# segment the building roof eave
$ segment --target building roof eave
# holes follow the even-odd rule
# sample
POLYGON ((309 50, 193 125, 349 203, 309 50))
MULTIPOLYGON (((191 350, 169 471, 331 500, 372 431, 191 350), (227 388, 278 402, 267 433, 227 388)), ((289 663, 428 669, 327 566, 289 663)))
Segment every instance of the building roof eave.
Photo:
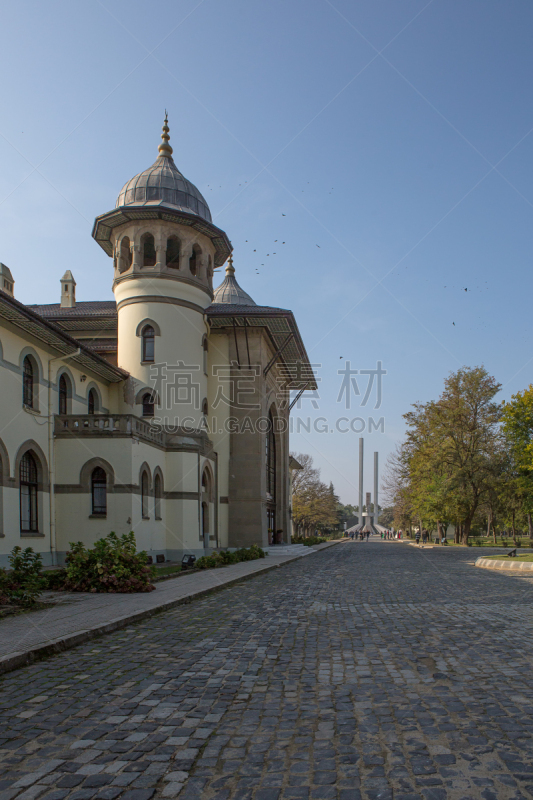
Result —
POLYGON ((144 220, 157 219, 186 225, 210 238, 215 249, 214 266, 218 267, 223 265, 232 251, 232 246, 226 233, 198 215, 157 203, 153 204, 148 202, 142 206, 120 206, 95 218, 92 234, 93 237, 109 256, 113 257, 113 247, 111 239, 113 229, 120 226, 136 220, 144 220))
POLYGON ((294 316, 291 310, 269 307, 233 305, 225 304, 213 304, 206 309, 206 313, 213 330, 233 327, 242 328, 245 324, 251 328, 261 328, 266 329, 276 351, 283 347, 283 352, 278 356, 283 365, 283 371, 287 377, 287 389, 301 389, 305 387, 309 390, 317 390, 317 382, 294 316), (292 335, 292 340, 285 346, 288 335, 292 335))
POLYGON ((23 330, 25 334, 29 334, 65 356, 71 356, 71 360, 81 368, 87 369, 109 383, 115 383, 123 381, 129 377, 129 372, 114 366, 80 342, 66 333, 56 324, 44 318, 7 294, 0 290, 0 318, 23 330))

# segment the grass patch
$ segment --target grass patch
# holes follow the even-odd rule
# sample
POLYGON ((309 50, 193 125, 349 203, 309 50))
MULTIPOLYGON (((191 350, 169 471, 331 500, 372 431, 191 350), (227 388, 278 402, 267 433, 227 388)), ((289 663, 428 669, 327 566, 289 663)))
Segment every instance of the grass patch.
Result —
MULTIPOLYGON (((533 562, 533 554, 525 554, 521 555, 517 555, 515 558, 510 558, 509 561, 518 561, 533 562)), ((502 560, 503 553, 499 555, 495 555, 485 556, 484 558, 496 560, 502 560)))
POLYGON ((182 571, 181 565, 170 566, 166 567, 156 568, 155 574, 153 580, 157 581, 161 577, 172 575, 179 573, 182 571))

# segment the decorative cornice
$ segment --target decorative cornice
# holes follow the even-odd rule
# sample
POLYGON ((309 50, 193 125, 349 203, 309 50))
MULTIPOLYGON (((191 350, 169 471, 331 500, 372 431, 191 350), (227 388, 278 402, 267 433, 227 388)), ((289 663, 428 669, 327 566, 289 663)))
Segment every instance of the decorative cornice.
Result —
POLYGON ((145 295, 143 296, 137 296, 120 301, 117 305, 117 309, 119 312, 122 307, 132 304, 145 303, 159 303, 176 305, 194 310, 203 315, 205 311, 203 307, 194 303, 178 298, 171 298, 160 295, 145 295))
POLYGON ((97 217, 93 227, 92 236, 111 258, 113 254, 112 233, 114 228, 139 220, 161 220, 185 225, 210 238, 215 249, 214 263, 215 267, 223 265, 232 251, 232 246, 225 232, 206 220, 194 214, 172 209, 167 207, 152 207, 144 205, 139 207, 129 206, 119 206, 111 211, 97 217))
POLYGON ((177 275, 164 272, 148 272, 145 267, 145 270, 140 272, 131 272, 120 276, 114 280, 113 287, 123 282, 131 280, 146 278, 150 280, 157 279, 164 279, 188 284, 197 288, 207 294, 211 302, 213 301, 213 291, 199 282, 184 275, 177 275))

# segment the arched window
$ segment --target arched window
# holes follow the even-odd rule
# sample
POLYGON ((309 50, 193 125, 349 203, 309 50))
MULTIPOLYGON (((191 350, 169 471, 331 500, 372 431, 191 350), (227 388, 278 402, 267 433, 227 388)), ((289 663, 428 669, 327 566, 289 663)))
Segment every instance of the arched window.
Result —
POLYGON ((274 429, 272 413, 269 413, 269 425, 266 437, 266 461, 267 493, 275 502, 276 474, 276 455, 274 429))
POLYGON ((147 233, 141 237, 142 255, 142 267, 148 267, 155 266, 156 262, 156 253, 154 235, 147 233))
POLYGON ((125 272, 130 268, 132 264, 132 254, 130 241, 129 237, 126 236, 121 240, 120 247, 119 272, 125 272))
POLYGON ((146 393, 142 398, 142 417, 154 417, 154 396, 150 393, 146 393))
POLYGON ((166 258, 166 265, 175 269, 179 269, 180 245, 179 239, 176 236, 172 236, 167 239, 166 258))
POLYGON ((23 363, 23 405, 33 409, 34 406, 34 370, 32 362, 29 356, 25 356, 23 363))
POLYGON ((96 413, 99 409, 99 404, 97 392, 93 389, 90 389, 88 395, 88 414, 92 415, 96 413))
POLYGON ((38 476, 36 463, 34 458, 30 452, 26 452, 21 459, 19 475, 20 479, 20 526, 21 532, 38 532, 38 476))
POLYGON ((142 519, 149 519, 148 510, 149 484, 148 473, 144 470, 141 477, 141 501, 142 519))
POLYGON ((107 513, 107 478, 105 470, 100 467, 96 467, 93 471, 91 477, 92 509, 92 514, 95 515, 105 516, 107 513))
POLYGON ((208 343, 207 338, 208 337, 204 336, 202 345, 203 349, 203 370, 205 375, 208 375, 208 343))
POLYGON ((209 503, 211 502, 211 485, 210 476, 206 468, 202 474, 201 489, 201 497, 202 501, 201 506, 201 520, 203 544, 205 548, 209 547, 210 529, 209 503))
POLYGON ((67 377, 63 373, 59 380, 59 414, 68 414, 68 402, 70 393, 69 390, 69 382, 67 377))
POLYGON ((189 269, 192 275, 195 276, 197 275, 197 269, 198 263, 197 265, 198 256, 200 252, 198 247, 195 245, 193 248, 191 255, 189 259, 189 269))
POLYGON ((155 356, 155 333, 154 328, 150 325, 146 325, 143 329, 141 336, 142 346, 142 362, 154 362, 155 356))
POLYGON ((154 481, 154 510, 156 519, 162 519, 161 509, 162 489, 162 480, 160 475, 156 474, 154 481))
POLYGON ((208 277, 211 278, 212 278, 213 275, 212 258, 210 254, 208 257, 208 277))

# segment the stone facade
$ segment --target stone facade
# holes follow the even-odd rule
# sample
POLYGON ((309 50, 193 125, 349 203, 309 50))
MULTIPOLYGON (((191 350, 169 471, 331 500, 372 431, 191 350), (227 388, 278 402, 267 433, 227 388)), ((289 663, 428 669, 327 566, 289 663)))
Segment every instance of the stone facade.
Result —
POLYGON ((12 274, 2 265, 11 285, 0 291, 0 412, 0 564, 15 544, 34 547, 47 563, 61 563, 71 541, 91 543, 113 530, 118 534, 134 530, 139 548, 174 561, 186 552, 201 555, 215 548, 290 542, 289 390, 302 388, 301 365, 307 370, 307 387, 314 388, 314 379, 292 312, 283 309, 259 306, 238 286, 230 258, 223 287, 213 293, 213 271, 230 257, 232 247, 225 233, 212 224, 209 210, 197 189, 183 178, 173 162, 166 122, 158 157, 154 166, 128 183, 119 196, 120 206, 97 218, 92 235, 112 259, 115 302, 76 302, 74 276, 67 270, 61 281, 61 303, 44 306, 24 306, 12 297, 12 274))

